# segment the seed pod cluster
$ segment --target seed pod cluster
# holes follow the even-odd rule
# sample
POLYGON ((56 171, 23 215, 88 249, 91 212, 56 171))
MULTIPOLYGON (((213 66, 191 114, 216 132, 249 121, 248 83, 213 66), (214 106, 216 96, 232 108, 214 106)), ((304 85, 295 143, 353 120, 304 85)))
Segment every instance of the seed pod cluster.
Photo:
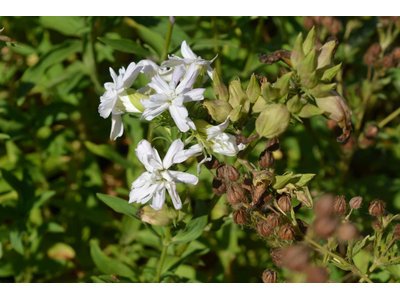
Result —
POLYGON ((295 235, 294 228, 292 224, 284 224, 279 230, 279 235, 282 240, 287 240, 289 241, 294 239, 295 235))

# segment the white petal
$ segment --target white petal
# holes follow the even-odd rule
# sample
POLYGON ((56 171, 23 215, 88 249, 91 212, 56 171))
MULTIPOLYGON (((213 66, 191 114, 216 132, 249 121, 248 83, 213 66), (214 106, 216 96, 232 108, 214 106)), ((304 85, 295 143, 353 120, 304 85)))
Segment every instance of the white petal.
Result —
POLYGON ((153 149, 148 141, 143 139, 138 144, 136 150, 135 148, 136 154, 136 155, 141 162, 145 167, 147 171, 152 172, 153 172, 154 168, 153 167, 149 162, 151 158, 153 159, 157 159, 153 149))
POLYGON ((176 154, 184 149, 184 145, 182 141, 179 139, 177 139, 171 144, 165 156, 163 161, 163 165, 165 169, 169 169, 173 163, 173 159, 176 154))
POLYGON ((181 65, 182 66, 177 66, 174 70, 172 74, 171 82, 169 83, 173 82, 175 88, 176 86, 184 75, 185 75, 186 71, 185 67, 181 65))
POLYGON ((187 41, 183 41, 181 45, 181 53, 184 58, 189 59, 196 59, 197 57, 197 55, 192 51, 190 47, 186 42, 187 41))
POLYGON ((151 202, 150 205, 154 210, 161 210, 165 202, 165 189, 164 187, 160 187, 154 194, 151 202))
MULTIPOLYGON (((116 95, 111 98, 107 98, 103 96, 101 97, 100 98, 101 102, 98 108, 98 111, 101 117, 106 118, 108 118, 112 111, 117 98, 117 96, 116 95)), ((107 93, 106 91, 105 96, 107 93)))
POLYGON ((204 100, 204 96, 203 95, 206 89, 204 88, 196 88, 184 94, 184 102, 197 101, 204 100))
POLYGON ((210 141, 213 143, 212 149, 214 152, 228 156, 236 156, 237 154, 240 150, 236 144, 236 139, 233 135, 224 133, 222 133, 215 138, 210 141))
POLYGON ((146 108, 141 117, 141 119, 146 119, 144 120, 150 121, 156 117, 161 114, 171 106, 167 103, 165 103, 160 106, 155 108, 146 108))
POLYGON ((129 203, 135 202, 144 204, 145 203, 149 201, 157 190, 159 186, 158 182, 148 187, 136 188, 131 190, 129 197, 129 203))
POLYGON ((186 119, 188 115, 188 113, 186 107, 182 106, 178 106, 172 105, 168 107, 170 108, 169 109, 170 113, 175 122, 175 123, 181 132, 187 132, 190 128, 187 123, 186 119))
POLYGON ((198 75, 199 75, 200 71, 201 70, 197 69, 195 64, 191 64, 186 73, 185 77, 176 88, 176 94, 184 94, 188 92, 193 86, 196 80, 198 75))
POLYGON ((161 68, 174 68, 180 65, 181 65, 185 64, 185 60, 177 56, 168 56, 169 59, 165 61, 161 64, 161 68))
POLYGON ((167 82, 163 79, 162 79, 160 75, 159 76, 158 74, 154 76, 151 81, 148 85, 152 88, 159 94, 166 94, 166 95, 170 94, 171 91, 169 86, 167 82))
POLYGON ((124 91, 120 94, 119 95, 119 99, 116 104, 117 106, 122 105, 124 109, 122 110, 125 112, 137 113, 141 113, 141 111, 133 105, 126 91, 124 91))
POLYGON ((157 94, 149 96, 149 98, 144 98, 140 100, 141 104, 146 108, 156 108, 163 104, 168 98, 166 95, 162 94, 157 94))
POLYGON ((149 82, 159 71, 159 66, 152 61, 150 60, 141 60, 138 64, 138 66, 142 66, 143 67, 141 71, 141 73, 145 74, 145 75, 149 82))
POLYGON ((229 121, 230 115, 228 115, 227 119, 222 123, 216 126, 213 126, 206 129, 207 136, 207 140, 213 139, 214 138, 219 135, 223 133, 223 132, 229 125, 229 121))
POLYGON ((198 144, 195 145, 186 150, 182 150, 176 153, 173 158, 172 163, 175 164, 181 163, 185 161, 190 157, 192 157, 200 155, 202 151, 202 146, 198 144))
POLYGON ((194 175, 183 172, 177 171, 169 171, 173 178, 174 178, 174 182, 179 183, 184 183, 196 185, 198 182, 198 178, 194 175))
POLYGON ((112 68, 111 67, 109 68, 110 74, 115 84, 116 84, 118 76, 112 68))
POLYGON ((143 172, 132 184, 131 189, 136 188, 140 188, 146 185, 150 185, 151 181, 151 173, 147 172, 143 172))
POLYGON ((175 183, 171 182, 173 183, 165 183, 165 187, 167 188, 168 192, 171 197, 173 203, 176 210, 178 210, 182 208, 182 203, 178 193, 177 192, 175 183))
POLYGON ((108 82, 104 84, 104 88, 108 91, 112 91, 110 90, 114 89, 115 85, 114 83, 108 82))
POLYGON ((128 67, 123 77, 123 84, 124 88, 130 88, 142 69, 144 68, 142 66, 138 66, 134 63, 131 63, 128 67))
POLYGON ((112 114, 112 125, 111 129, 110 138, 111 140, 115 140, 123 135, 124 128, 123 126, 122 119, 121 115, 116 115, 112 114))

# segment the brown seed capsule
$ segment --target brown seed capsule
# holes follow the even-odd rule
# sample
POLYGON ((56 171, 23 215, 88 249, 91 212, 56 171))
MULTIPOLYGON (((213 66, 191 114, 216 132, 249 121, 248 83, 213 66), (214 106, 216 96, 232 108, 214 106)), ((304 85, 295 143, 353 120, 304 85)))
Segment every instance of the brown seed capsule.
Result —
POLYGON ((390 54, 385 55, 382 60, 382 66, 387 69, 393 68, 396 64, 396 63, 395 59, 392 53, 388 53, 390 54))
POLYGON ((400 61, 400 47, 395 47, 393 51, 392 52, 392 53, 394 57, 397 61, 400 61))
POLYGON ((290 212, 292 207, 291 200, 288 195, 284 195, 279 198, 278 203, 279 208, 284 212, 290 212))
POLYGON ((393 236, 397 241, 400 241, 400 224, 397 224, 394 229, 393 236))
POLYGON ((337 224, 337 222, 335 218, 329 217, 322 217, 316 219, 313 224, 313 228, 317 235, 322 238, 327 238, 331 236, 335 231, 337 224))
POLYGON ((378 232, 380 232, 383 228, 382 223, 380 221, 376 220, 374 221, 373 221, 371 225, 374 230, 378 232))
POLYGON ((266 220, 269 227, 273 229, 278 227, 280 223, 280 216, 274 213, 271 213, 273 214, 268 215, 266 220))
POLYGON ((277 279, 277 273, 275 271, 268 269, 266 269, 263 273, 262 278, 264 283, 276 283, 277 279))
POLYGON ((369 48, 367 52, 364 56, 364 63, 370 66, 377 66, 381 49, 379 43, 373 43, 369 48))
POLYGON ((384 214, 386 205, 385 204, 383 201, 379 200, 374 200, 370 203, 369 208, 369 214, 373 216, 381 216, 384 214))
POLYGON ((270 253, 271 258, 274 264, 279 268, 281 268, 283 265, 282 255, 283 249, 278 247, 274 247, 276 248, 271 248, 270 253))
POLYGON ((217 177, 221 178, 225 178, 225 173, 226 165, 222 163, 221 163, 216 167, 216 171, 217 177))
POLYGON ((245 224, 247 223, 248 215, 246 211, 244 210, 238 209, 240 210, 235 210, 233 213, 233 219, 236 224, 245 224))
POLYGON ((215 177, 212 182, 212 186, 214 194, 218 195, 222 195, 226 193, 226 185, 225 181, 219 178, 215 177))
POLYGON ((273 152, 279 150, 280 144, 278 138, 273 138, 269 140, 268 141, 266 146, 266 150, 269 151, 273 152))
POLYGON ((323 196, 315 203, 314 210, 314 211, 318 218, 319 217, 329 217, 333 214, 334 200, 333 196, 328 194, 323 196))
POLYGON ((246 202, 246 196, 244 190, 239 183, 232 183, 228 185, 227 190, 227 198, 228 202, 232 205, 237 204, 241 202, 246 202))
POLYGON ((315 267, 308 267, 306 270, 307 282, 310 283, 325 283, 328 279, 328 274, 325 268, 321 267, 313 266, 315 267))
MULTIPOLYGON (((207 169, 216 169, 219 164, 219 163, 218 159, 214 156, 213 155, 210 161, 203 162, 207 169)), ((197 161, 200 162, 204 159, 204 155, 200 155, 196 157, 197 161)))
POLYGON ((358 237, 359 233, 357 226, 351 223, 347 223, 339 226, 337 232, 339 240, 343 242, 348 242, 346 241, 352 240, 358 237))
POLYGON ((269 168, 273 165, 275 161, 272 152, 265 150, 261 153, 261 154, 259 158, 259 163, 260 167, 265 168, 269 168))
POLYGON ((273 229, 268 226, 267 222, 263 220, 259 220, 257 223, 256 228, 257 231, 261 236, 266 237, 267 237, 273 234, 274 233, 273 229))
POLYGON ((334 214, 341 215, 345 214, 347 211, 347 204, 344 196, 336 196, 334 200, 333 208, 334 210, 334 214))
POLYGON ((240 176, 240 174, 236 168, 230 165, 226 165, 225 168, 225 178, 230 181, 233 182, 235 182, 239 180, 240 176))
POLYGON ((295 271, 300 272, 304 271, 307 267, 309 262, 310 256, 310 250, 308 247, 296 245, 297 246, 292 246, 285 249, 284 249, 282 253, 282 257, 283 265, 289 269, 295 271))
POLYGON ((364 199, 360 196, 356 196, 358 197, 353 197, 350 201, 349 203, 351 208, 356 210, 360 208, 363 200, 364 199))
POLYGON ((279 235, 282 240, 293 240, 295 235, 294 230, 294 228, 292 224, 286 224, 282 226, 279 231, 279 235))
POLYGON ((379 128, 375 125, 370 125, 366 127, 365 132, 365 137, 369 138, 370 139, 375 139, 379 132, 379 128))

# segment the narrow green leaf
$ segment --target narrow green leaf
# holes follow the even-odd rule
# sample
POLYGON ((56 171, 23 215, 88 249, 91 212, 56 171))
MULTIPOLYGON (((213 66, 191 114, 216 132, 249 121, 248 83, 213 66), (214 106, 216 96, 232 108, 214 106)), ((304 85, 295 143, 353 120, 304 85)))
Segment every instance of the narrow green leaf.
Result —
POLYGON ((139 219, 139 218, 136 214, 138 210, 134 205, 128 204, 130 203, 126 200, 112 196, 99 193, 96 193, 97 197, 103 202, 115 211, 129 216, 134 218, 139 219))
POLYGON ((131 40, 125 39, 113 39, 102 37, 98 37, 98 41, 99 40, 105 44, 110 46, 114 49, 122 52, 135 54, 143 57, 147 57, 152 54, 151 53, 145 49, 139 44, 138 44, 131 40))
POLYGON ((10 232, 9 236, 10 238, 10 242, 14 250, 18 253, 22 255, 24 254, 24 246, 22 240, 22 233, 16 229, 15 229, 11 231, 10 232))
POLYGON ((94 154, 108 159, 113 162, 118 164, 122 167, 127 168, 133 168, 134 164, 130 161, 126 159, 118 153, 115 149, 108 145, 102 144, 104 145, 97 145, 89 141, 85 141, 85 145, 88 150, 94 154))
POLYGON ((82 34, 90 31, 90 27, 86 23, 84 17, 76 16, 40 16, 39 21, 44 27, 55 30, 65 35, 70 36, 82 36, 82 34))

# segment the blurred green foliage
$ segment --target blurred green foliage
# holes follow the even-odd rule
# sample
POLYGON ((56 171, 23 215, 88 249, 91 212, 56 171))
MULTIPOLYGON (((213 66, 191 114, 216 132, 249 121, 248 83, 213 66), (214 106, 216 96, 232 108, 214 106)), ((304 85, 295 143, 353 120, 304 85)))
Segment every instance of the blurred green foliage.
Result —
MULTIPOLYGON (((0 17, 0 27, 5 27, 3 34, 16 42, 0 42, 0 282, 152 282, 162 247, 158 236, 163 234, 161 228, 143 223, 135 215, 138 207, 117 201, 112 196, 127 199, 131 183, 144 170, 135 155, 136 144, 143 138, 149 138, 149 124, 128 115, 123 116, 126 131, 123 137, 114 142, 109 140, 110 121, 102 119, 98 114, 99 97, 103 92, 102 82, 109 81, 108 67, 116 69, 133 61, 148 58, 160 63, 169 21, 167 17, 0 17), (112 195, 98 198, 95 193, 112 195)), ((400 211, 400 118, 396 118, 381 130, 373 144, 368 147, 358 147, 355 139, 343 146, 335 142, 336 134, 327 127, 325 118, 321 116, 291 127, 281 138, 281 150, 277 158, 277 172, 313 173, 317 174, 310 184, 311 193, 316 196, 329 191, 349 197, 360 195, 368 202, 376 197, 385 200, 389 211, 400 211)), ((258 53, 271 53, 279 49, 291 49, 299 32, 307 33, 311 18, 295 17, 177 17, 168 53, 179 54, 181 41, 186 40, 196 53, 206 59, 219 55, 214 65, 226 83, 239 77, 246 86, 252 73, 265 76, 273 83, 280 74, 284 64, 265 65, 259 62, 258 53)), ((197 233, 182 231, 173 246, 169 248, 162 272, 165 282, 260 282, 263 269, 273 266, 266 243, 258 238, 257 233, 232 223, 224 196, 213 210, 210 221, 200 217, 194 221, 197 233)), ((371 44, 379 41, 377 26, 379 19, 374 17, 354 18, 336 18, 340 25, 316 24, 317 33, 321 43, 330 35, 336 35, 340 43, 335 59, 343 64, 338 79, 338 91, 343 94, 353 110, 353 124, 357 123, 365 91, 369 86, 366 80, 370 68, 364 62, 364 55, 371 44)), ((385 72, 366 107, 359 133, 367 124, 379 122, 400 106, 400 68, 393 67, 385 72)), ((187 199, 198 210, 212 198, 210 173, 204 171, 200 176, 201 184, 196 187, 187 187, 187 199)), ((361 229, 369 228, 372 218, 366 217, 367 206, 355 213, 361 229)), ((165 152, 169 144, 160 138, 153 141, 157 148, 165 152)), ((260 142, 250 159, 256 160, 266 145, 260 142)), ((344 272, 332 266, 333 278, 339 281, 344 272)), ((134 87, 144 86, 148 81, 141 74, 134 87)), ((205 98, 216 99, 209 84, 205 98)), ((185 166, 195 173, 196 165, 192 159, 185 166)), ((378 273, 376 281, 387 281, 389 276, 378 273)), ((388 53, 399 42, 398 38, 387 48, 388 53)), ((303 220, 311 222, 311 215, 306 212, 303 220)), ((161 129, 157 136, 165 134, 161 129)))

